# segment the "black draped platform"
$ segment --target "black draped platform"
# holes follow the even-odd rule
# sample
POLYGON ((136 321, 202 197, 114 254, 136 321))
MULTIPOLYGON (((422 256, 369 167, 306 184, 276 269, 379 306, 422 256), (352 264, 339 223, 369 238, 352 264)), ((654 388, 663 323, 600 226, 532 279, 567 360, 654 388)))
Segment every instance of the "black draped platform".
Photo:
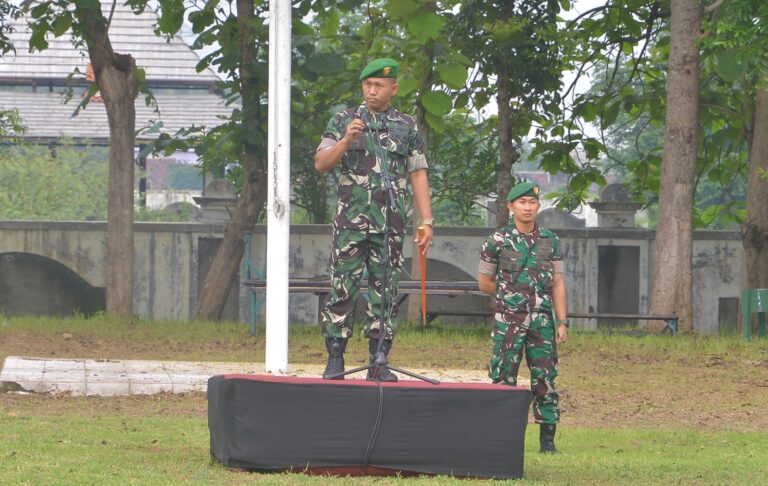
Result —
POLYGON ((227 466, 262 471, 303 471, 313 473, 351 474, 445 474, 459 477, 520 478, 523 474, 525 433, 531 395, 527 388, 475 383, 445 383, 434 385, 418 381, 379 384, 362 380, 333 380, 234 374, 214 376, 208 380, 208 416, 212 455, 227 466))

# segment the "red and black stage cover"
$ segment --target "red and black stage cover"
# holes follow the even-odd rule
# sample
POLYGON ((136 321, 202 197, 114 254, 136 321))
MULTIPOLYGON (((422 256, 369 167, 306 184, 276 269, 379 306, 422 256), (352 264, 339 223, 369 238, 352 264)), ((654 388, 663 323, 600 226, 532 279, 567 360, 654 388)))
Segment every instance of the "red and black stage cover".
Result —
POLYGON ((526 388, 474 383, 445 383, 438 385, 417 381, 379 383, 361 380, 337 380, 249 375, 218 375, 208 380, 208 417, 211 440, 211 454, 227 466, 262 471, 298 471, 339 474, 441 474, 459 477, 518 478, 523 477, 524 441, 531 392, 526 388))

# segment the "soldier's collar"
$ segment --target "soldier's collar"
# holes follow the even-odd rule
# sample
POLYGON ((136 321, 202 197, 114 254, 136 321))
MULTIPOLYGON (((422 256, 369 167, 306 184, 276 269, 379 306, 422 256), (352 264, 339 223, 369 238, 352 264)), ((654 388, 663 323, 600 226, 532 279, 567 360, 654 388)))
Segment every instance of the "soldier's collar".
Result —
POLYGON ((385 110, 381 112, 375 112, 371 111, 365 103, 362 103, 358 109, 358 113, 367 112, 370 116, 375 117, 379 117, 383 115, 390 117, 395 110, 390 103, 385 110))
POLYGON ((513 220, 510 224, 511 232, 516 235, 522 236, 537 235, 539 232, 539 226, 537 222, 534 222, 534 224, 533 228, 530 232, 524 233, 519 230, 513 220))
POLYGON ((362 118, 365 123, 367 123, 369 119, 375 125, 379 123, 384 123, 385 120, 394 120, 393 116, 395 111, 391 104, 387 108, 384 112, 376 113, 373 112, 368 109, 367 105, 363 103, 363 104, 358 107, 357 112, 358 116, 362 118))

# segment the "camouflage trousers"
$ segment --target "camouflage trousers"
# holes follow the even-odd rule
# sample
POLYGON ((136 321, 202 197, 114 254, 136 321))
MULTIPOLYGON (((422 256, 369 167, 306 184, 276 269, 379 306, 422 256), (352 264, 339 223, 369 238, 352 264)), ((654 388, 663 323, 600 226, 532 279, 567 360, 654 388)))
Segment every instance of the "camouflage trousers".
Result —
POLYGON ((493 348, 489 374, 494 383, 516 386, 523 350, 525 350, 526 361, 531 373, 531 390, 533 397, 533 410, 535 422, 541 424, 557 424, 559 420, 558 394, 554 382, 557 375, 557 365, 558 361, 553 321, 548 313, 534 312, 530 313, 495 313, 496 324, 492 336, 493 348))
MULTIPOLYGON (((363 332, 366 337, 377 337, 381 327, 383 282, 385 269, 384 261, 385 245, 384 233, 369 233, 365 231, 341 229, 334 232, 332 253, 330 258, 331 290, 327 302, 322 311, 322 329, 324 337, 335 337, 348 338, 352 336, 353 328, 352 314, 360 291, 360 282, 365 268, 368 272, 368 304, 363 332)), ((391 234, 388 239, 389 247, 389 284, 387 289, 384 315, 388 325, 385 338, 392 340, 397 326, 395 319, 398 310, 396 300, 400 271, 402 267, 403 235, 391 234)))

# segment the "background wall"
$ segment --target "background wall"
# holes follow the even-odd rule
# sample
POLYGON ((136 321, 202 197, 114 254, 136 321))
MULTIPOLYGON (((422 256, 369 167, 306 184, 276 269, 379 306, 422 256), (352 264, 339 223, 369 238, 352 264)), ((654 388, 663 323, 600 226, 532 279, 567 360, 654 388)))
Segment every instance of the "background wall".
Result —
MULTIPOLYGON (((85 313, 102 310, 105 277, 105 222, 42 222, 0 221, 0 312, 8 314, 67 314, 76 310, 85 313)), ((654 255, 663 250, 653 247, 653 231, 635 228, 570 228, 556 230, 562 241, 565 260, 569 310, 576 312, 647 312, 651 262, 654 255)), ((224 226, 220 224, 190 223, 136 223, 135 298, 134 306, 136 314, 154 319, 188 319, 193 314, 200 285, 220 240, 224 226)), ((701 231, 694 234, 694 303, 695 331, 715 334, 718 329, 735 325, 740 282, 742 248, 740 232, 732 231, 701 231)), ((438 228, 427 264, 427 278, 435 280, 470 280, 475 279, 480 245, 492 228, 438 228)), ((295 225, 291 227, 290 276, 326 278, 331 233, 328 225, 295 225)), ((255 295, 241 284, 233 289, 226 311, 226 319, 259 322, 264 320, 263 295, 255 295)), ((236 281, 246 278, 263 278, 266 255, 266 227, 259 226, 249 235, 248 256, 236 281)), ((290 320, 292 324, 317 324, 319 299, 312 294, 295 294, 290 297, 290 320)), ((429 297, 429 308, 484 310, 489 300, 481 296, 429 297)), ((574 325, 593 328, 597 325, 593 320, 575 320, 574 325)), ((411 258, 411 245, 406 245, 405 256, 411 258)))

